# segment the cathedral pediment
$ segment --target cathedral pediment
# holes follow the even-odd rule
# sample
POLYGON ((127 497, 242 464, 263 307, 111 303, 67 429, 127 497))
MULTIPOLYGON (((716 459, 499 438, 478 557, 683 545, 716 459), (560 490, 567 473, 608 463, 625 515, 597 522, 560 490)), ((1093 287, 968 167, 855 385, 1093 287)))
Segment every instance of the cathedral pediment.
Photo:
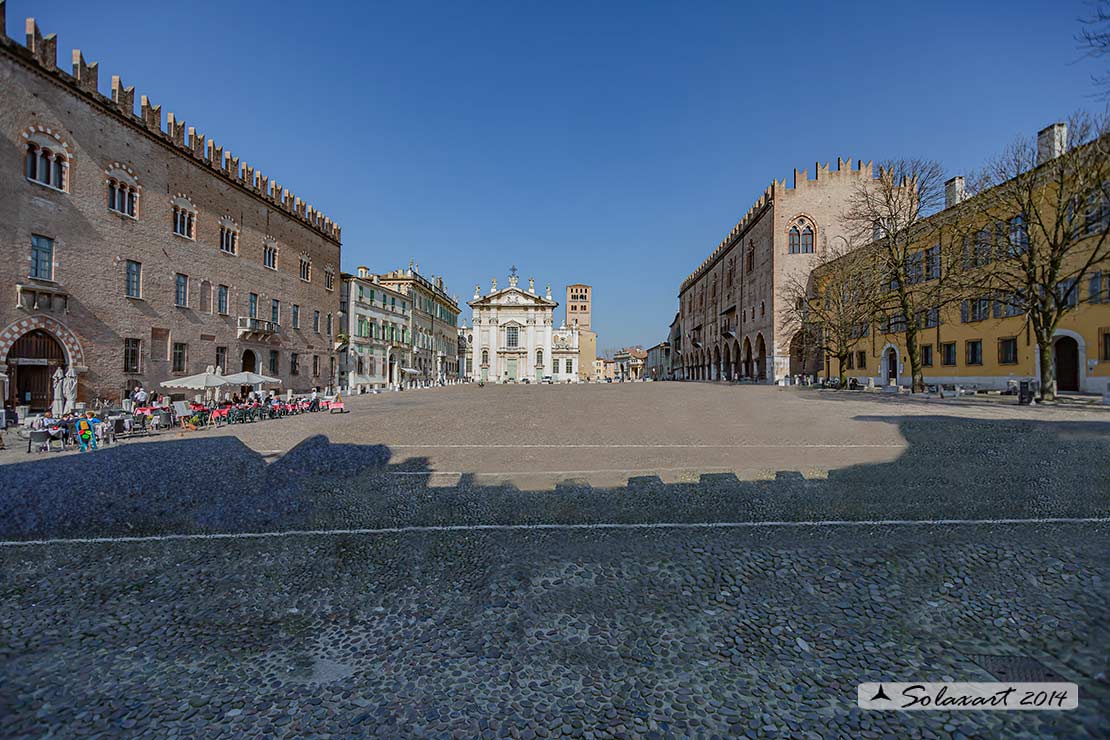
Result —
POLYGON ((556 301, 549 300, 516 287, 508 287, 468 302, 469 306, 473 308, 514 307, 554 308, 558 305, 556 301))

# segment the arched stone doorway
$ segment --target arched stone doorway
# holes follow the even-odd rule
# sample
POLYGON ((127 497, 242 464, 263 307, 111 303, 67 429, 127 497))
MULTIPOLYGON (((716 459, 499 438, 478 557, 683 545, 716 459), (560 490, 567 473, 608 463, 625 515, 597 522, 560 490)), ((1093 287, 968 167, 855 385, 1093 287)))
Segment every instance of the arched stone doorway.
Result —
POLYGON ((722 354, 722 376, 724 380, 729 381, 733 380, 732 358, 729 345, 727 342, 723 345, 722 354))
POLYGON ((258 362, 256 353, 252 349, 247 349, 243 351, 242 360, 242 372, 259 372, 258 367, 258 362))
POLYGON ((752 359, 752 346, 749 338, 745 337, 744 341, 743 356, 743 362, 742 360, 743 369, 742 373, 745 378, 750 378, 753 376, 752 359))
POLYGON ((1080 350, 1078 342, 1070 336, 1058 336, 1053 344, 1053 355, 1057 387, 1057 391, 1078 391, 1080 387, 1080 350))
POLYGON ((898 377, 898 353, 896 348, 892 346, 886 349, 883 354, 883 375, 884 383, 888 385, 892 383, 897 385, 898 377))
POLYGON ((59 367, 64 369, 66 364, 66 354, 62 345, 52 334, 42 329, 34 329, 20 336, 11 346, 6 355, 6 363, 9 370, 8 397, 5 401, 13 406, 27 405, 37 412, 49 408, 53 399, 52 377, 59 367))
POLYGON ((721 355, 719 347, 714 347, 713 350, 711 366, 711 375, 710 379, 715 381, 720 379, 721 355))

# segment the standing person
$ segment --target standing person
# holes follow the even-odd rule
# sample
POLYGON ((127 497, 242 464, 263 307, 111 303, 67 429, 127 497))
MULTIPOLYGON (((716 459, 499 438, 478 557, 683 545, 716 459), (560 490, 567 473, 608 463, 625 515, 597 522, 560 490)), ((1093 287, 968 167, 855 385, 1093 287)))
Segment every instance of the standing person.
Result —
POLYGON ((95 415, 93 411, 86 411, 84 418, 79 417, 75 425, 76 438, 79 445, 80 452, 84 452, 89 449, 97 449, 96 426, 102 423, 95 415))
POLYGON ((147 392, 141 384, 134 390, 132 396, 133 408, 138 407, 146 407, 149 397, 147 392))
POLYGON ((313 387, 310 397, 310 411, 315 412, 319 411, 319 404, 318 389, 315 387, 313 387))

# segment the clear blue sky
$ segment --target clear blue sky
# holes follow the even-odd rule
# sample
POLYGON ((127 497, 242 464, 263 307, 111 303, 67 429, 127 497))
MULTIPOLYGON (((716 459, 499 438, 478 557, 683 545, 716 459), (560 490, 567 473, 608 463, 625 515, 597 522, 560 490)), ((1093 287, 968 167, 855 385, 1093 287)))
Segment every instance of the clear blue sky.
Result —
POLYGON ((1030 133, 1078 108, 1098 108, 1090 78, 1096 65, 1082 58, 1073 39, 1086 8, 1080 0, 980 3, 789 3, 445 2, 441 3, 227 2, 144 3, 120 13, 94 2, 8 0, 8 34, 23 40, 23 18, 34 15, 45 33, 59 34, 59 60, 66 69, 74 46, 99 63, 101 91, 108 92, 113 74, 177 115, 321 209, 343 227, 344 270, 363 264, 383 272, 416 258, 425 274, 442 274, 462 302, 495 275, 502 284, 511 265, 562 295, 565 284, 581 281, 595 286, 594 316, 601 348, 661 341, 676 308, 678 284, 731 228, 771 179, 841 156, 874 160, 905 155, 936 158, 954 175, 971 170, 1019 133, 1030 133))

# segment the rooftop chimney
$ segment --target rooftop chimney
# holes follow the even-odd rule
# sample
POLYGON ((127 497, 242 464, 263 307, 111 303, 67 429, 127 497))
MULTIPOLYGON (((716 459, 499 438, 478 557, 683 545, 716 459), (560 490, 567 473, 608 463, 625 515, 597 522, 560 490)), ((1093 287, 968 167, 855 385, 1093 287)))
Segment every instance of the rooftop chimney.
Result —
POLYGON ((1067 123, 1057 122, 1041 130, 1037 137, 1037 165, 1043 164, 1063 154, 1067 147, 1067 123))
POLYGON ((951 208, 966 199, 966 191, 965 180, 963 176, 956 176, 945 182, 945 208, 951 208))
POLYGON ((358 277, 364 279, 368 277, 369 271, 367 267, 363 266, 358 266, 357 271, 358 277))

